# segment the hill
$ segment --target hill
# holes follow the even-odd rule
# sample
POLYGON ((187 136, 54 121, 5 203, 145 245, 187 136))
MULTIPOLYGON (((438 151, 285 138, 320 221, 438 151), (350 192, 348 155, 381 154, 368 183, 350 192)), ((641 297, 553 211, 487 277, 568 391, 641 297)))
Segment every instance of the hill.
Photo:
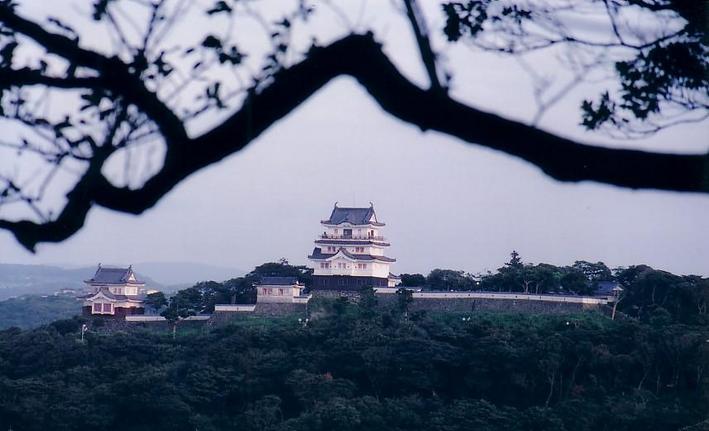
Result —
MULTIPOLYGON (((96 266, 89 266, 69 269, 56 266, 40 265, 6 264, 0 264, 0 300, 29 294, 44 295, 50 295, 62 289, 83 289, 83 280, 91 278, 96 270, 96 266)), ((164 286, 139 270, 138 275, 145 281, 147 286, 153 288, 160 289, 164 286)))
POLYGON ((305 325, 294 319, 248 319, 211 330, 179 330, 177 336, 147 331, 87 332, 84 344, 78 341, 81 320, 62 320, 32 331, 0 330, 0 429, 37 430, 181 430, 308 431, 524 430, 587 431, 675 430, 705 421, 709 412, 709 374, 697 372, 707 365, 706 341, 709 337, 706 326, 613 321, 592 313, 558 316, 530 316, 475 313, 469 316, 384 312, 338 300, 327 306, 331 311, 305 325))
MULTIPOLYGON (((85 266, 74 268, 44 265, 6 264, 0 263, 0 300, 29 294, 40 295, 50 295, 62 289, 83 289, 83 280, 90 278, 96 270, 96 266, 85 266)), ((133 265, 139 277, 146 282, 146 287, 167 291, 172 291, 193 285, 197 282, 209 280, 222 281, 242 275, 244 271, 234 268, 229 268, 206 264, 186 262, 144 262, 133 265)))
POLYGON ((66 319, 78 314, 81 312, 80 303, 76 298, 67 296, 51 296, 25 295, 18 297, 0 301, 0 330, 12 327, 17 327, 25 329, 36 327, 61 319, 66 319))

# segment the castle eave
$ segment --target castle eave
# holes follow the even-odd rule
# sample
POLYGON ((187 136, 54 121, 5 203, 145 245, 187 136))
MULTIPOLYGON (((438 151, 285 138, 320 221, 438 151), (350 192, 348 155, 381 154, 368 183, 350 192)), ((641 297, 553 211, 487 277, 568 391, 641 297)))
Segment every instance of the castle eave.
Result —
POLYGON ((316 244, 333 245, 371 245, 386 246, 390 246, 390 243, 380 241, 370 240, 337 239, 320 239, 315 241, 316 244))
POLYGON ((330 260, 334 258, 339 255, 342 255, 347 258, 351 260, 360 261, 378 261, 390 263, 396 261, 396 259, 385 256, 374 255, 366 254, 355 254, 347 252, 344 248, 340 248, 337 253, 324 253, 318 252, 318 248, 314 250, 313 254, 309 255, 308 258, 314 260, 330 260))

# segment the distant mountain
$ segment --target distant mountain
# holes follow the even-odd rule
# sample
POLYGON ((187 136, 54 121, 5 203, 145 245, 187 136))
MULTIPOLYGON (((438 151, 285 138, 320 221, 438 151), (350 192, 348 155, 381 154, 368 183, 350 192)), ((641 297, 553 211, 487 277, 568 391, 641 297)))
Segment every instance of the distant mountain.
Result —
POLYGON ((145 262, 133 264, 133 268, 143 274, 145 274, 163 285, 170 286, 175 285, 186 286, 190 286, 200 281, 222 281, 243 275, 245 272, 239 269, 199 263, 185 262, 145 262))
MULTIPOLYGON (((96 266, 67 269, 56 266, 38 265, 4 264, 0 264, 0 300, 28 294, 50 295, 61 289, 83 289, 84 285, 83 281, 92 277, 96 270, 96 266)), ((163 285, 155 281, 149 276, 136 269, 139 277, 143 279, 148 287, 159 289, 163 288, 163 285)))
MULTIPOLYGON (((74 289, 82 289, 84 285, 83 281, 92 277, 96 270, 96 266, 91 266, 72 268, 44 265, 0 264, 0 300, 28 294, 48 295, 65 288, 74 289)), ((222 281, 242 275, 244 272, 238 269, 205 264, 186 262, 147 262, 134 264, 133 267, 141 280, 145 281, 147 287, 167 291, 173 291, 193 285, 197 282, 210 280, 222 281)))

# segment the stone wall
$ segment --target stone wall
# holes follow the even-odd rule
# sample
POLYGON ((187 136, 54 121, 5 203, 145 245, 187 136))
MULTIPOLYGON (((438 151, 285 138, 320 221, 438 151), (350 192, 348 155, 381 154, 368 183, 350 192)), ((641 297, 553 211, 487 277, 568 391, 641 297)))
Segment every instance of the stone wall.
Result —
MULTIPOLYGON (((571 313, 586 310, 599 310, 606 307, 596 304, 587 304, 563 302, 560 297, 560 302, 524 300, 466 298, 455 298, 451 297, 443 298, 414 298, 409 307, 410 312, 421 311, 458 312, 491 311, 544 314, 571 313)), ((353 292, 325 291, 312 291, 315 298, 333 298, 346 297, 353 302, 357 302, 360 294, 353 292)), ((376 294, 379 306, 384 308, 397 307, 397 294, 386 293, 388 294, 376 294)))
POLYGON ((300 314, 305 318, 306 304, 292 303, 257 303, 253 311, 215 311, 209 321, 209 325, 221 325, 229 323, 229 322, 250 316, 277 317, 300 314))
MULTIPOLYGON (((521 300, 523 301, 492 299, 452 298, 441 299, 427 298, 414 298, 409 307, 410 312, 423 311, 446 312, 463 312, 492 311, 518 313, 549 314, 558 314, 579 312, 588 309, 594 309, 598 307, 588 307, 581 304, 521 300)), ((397 295, 377 295, 378 302, 381 307, 395 307, 397 303, 397 295)))
POLYGON ((300 313, 301 314, 305 315, 306 304, 290 303, 257 303, 253 314, 260 316, 280 316, 300 313))
POLYGON ((313 290, 310 292, 313 296, 313 298, 325 298, 334 299, 342 297, 346 297, 351 300, 357 301, 360 295, 358 291, 349 291, 327 290, 313 290))

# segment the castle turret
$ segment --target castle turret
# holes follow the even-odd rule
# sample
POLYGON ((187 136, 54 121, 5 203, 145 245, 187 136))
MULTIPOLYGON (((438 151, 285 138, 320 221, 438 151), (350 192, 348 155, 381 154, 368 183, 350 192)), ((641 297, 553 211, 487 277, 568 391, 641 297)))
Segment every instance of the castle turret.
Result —
POLYGON ((373 205, 363 208, 339 207, 336 202, 329 219, 320 221, 324 231, 315 241, 315 247, 312 254, 308 257, 314 266, 313 290, 358 290, 365 286, 378 287, 387 287, 389 283, 391 263, 396 262, 393 258, 387 257, 385 251, 390 245, 382 235, 381 231, 385 224, 378 221, 373 205))

